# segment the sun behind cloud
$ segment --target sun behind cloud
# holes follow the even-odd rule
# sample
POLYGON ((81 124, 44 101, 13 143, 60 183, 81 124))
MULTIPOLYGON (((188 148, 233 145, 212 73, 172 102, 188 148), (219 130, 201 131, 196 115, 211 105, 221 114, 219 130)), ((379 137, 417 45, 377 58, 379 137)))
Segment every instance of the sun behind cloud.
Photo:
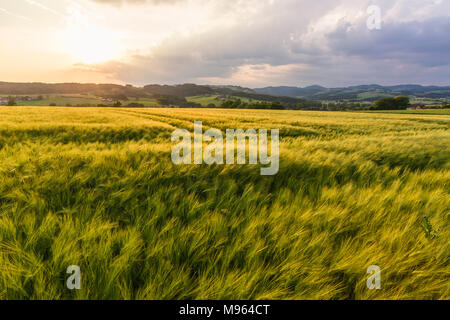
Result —
POLYGON ((75 10, 70 12, 71 14, 67 25, 66 38, 66 49, 70 55, 74 56, 80 62, 88 64, 103 62, 120 57, 120 48, 118 36, 113 33, 112 31, 90 24, 87 17, 78 11, 75 10))

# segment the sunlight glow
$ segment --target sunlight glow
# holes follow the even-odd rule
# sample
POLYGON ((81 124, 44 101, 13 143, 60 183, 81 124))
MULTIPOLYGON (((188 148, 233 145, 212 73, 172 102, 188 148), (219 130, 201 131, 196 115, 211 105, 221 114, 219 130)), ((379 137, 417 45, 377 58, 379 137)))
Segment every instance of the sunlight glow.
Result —
POLYGON ((77 10, 73 10, 68 21, 66 35, 66 46, 68 52, 81 62, 89 64, 103 62, 119 57, 119 48, 118 41, 112 32, 90 24, 86 16, 82 14, 77 10))

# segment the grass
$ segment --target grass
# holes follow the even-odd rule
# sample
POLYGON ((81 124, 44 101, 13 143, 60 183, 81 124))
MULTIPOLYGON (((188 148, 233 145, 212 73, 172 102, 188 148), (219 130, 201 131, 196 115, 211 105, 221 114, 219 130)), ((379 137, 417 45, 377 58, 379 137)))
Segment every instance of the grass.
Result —
POLYGON ((445 108, 441 109, 429 109, 409 110, 396 110, 376 111, 364 111, 362 112, 377 113, 400 114, 404 114, 417 115, 415 114, 422 115, 450 115, 450 109, 446 109, 445 108))
MULTIPOLYGON (((68 104, 73 105, 97 105, 102 103, 102 99, 93 95, 71 94, 56 94, 52 95, 43 95, 43 100, 22 101, 18 101, 19 104, 26 106, 47 106, 54 103, 59 106, 64 106, 68 104)), ((31 96, 36 98, 36 95, 31 96)))
POLYGON ((158 99, 148 98, 140 98, 138 99, 134 98, 130 98, 126 101, 124 100, 120 100, 120 101, 124 107, 125 106, 131 103, 135 103, 143 105, 146 107, 162 107, 162 105, 156 100, 158 99))
MULTIPOLYGON (((198 96, 194 96, 188 97, 186 99, 191 102, 199 103, 203 106, 207 106, 211 104, 213 104, 217 106, 219 106, 224 102, 221 100, 216 99, 221 96, 219 95, 202 95, 198 96)), ((247 103, 258 102, 260 101, 252 99, 241 97, 234 96, 230 96, 226 95, 226 100, 235 100, 240 99, 242 102, 247 103)))
MULTIPOLYGON (((47 106, 55 104, 57 106, 64 106, 68 105, 73 106, 79 106, 88 105, 92 106, 103 105, 111 105, 116 102, 113 100, 107 101, 103 101, 102 98, 94 95, 76 94, 55 94, 51 95, 44 95, 42 100, 23 101, 21 100, 17 101, 17 103, 25 106, 47 106)), ((157 107, 161 106, 157 101, 157 99, 147 98, 142 98, 138 99, 134 98, 130 98, 127 100, 119 100, 123 106, 125 106, 131 103, 138 103, 143 105, 146 107, 157 107)), ((32 95, 33 99, 37 97, 36 95, 32 95)))
POLYGON ((450 117, 446 115, 424 115, 251 110, 62 108, 2 107, 0 115, 0 299, 450 299, 449 264, 450 117), (170 136, 175 128, 193 129, 193 120, 202 120, 205 128, 280 128, 280 172, 274 177, 260 177, 258 166, 174 166, 170 159, 171 147, 170 136), (69 265, 80 265, 82 274, 82 289, 71 291, 65 287, 69 265), (371 265, 380 265, 382 290, 368 290, 366 268, 371 265))

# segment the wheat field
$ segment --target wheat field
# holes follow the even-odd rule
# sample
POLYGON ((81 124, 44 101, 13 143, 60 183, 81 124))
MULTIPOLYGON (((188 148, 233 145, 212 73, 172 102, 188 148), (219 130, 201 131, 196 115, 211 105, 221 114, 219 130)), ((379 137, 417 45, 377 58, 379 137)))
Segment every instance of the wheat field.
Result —
POLYGON ((0 299, 446 299, 450 299, 449 228, 450 198, 450 116, 446 114, 408 114, 199 109, 150 109, 1 107, 0 113, 0 299), (171 133, 179 127, 192 131, 194 121, 203 121, 203 128, 280 129, 280 170, 276 176, 260 176, 258 165, 174 165, 171 160, 171 133), (77 264, 81 269, 81 290, 68 290, 66 268, 77 264), (381 290, 369 290, 366 284, 370 264, 381 267, 381 290))

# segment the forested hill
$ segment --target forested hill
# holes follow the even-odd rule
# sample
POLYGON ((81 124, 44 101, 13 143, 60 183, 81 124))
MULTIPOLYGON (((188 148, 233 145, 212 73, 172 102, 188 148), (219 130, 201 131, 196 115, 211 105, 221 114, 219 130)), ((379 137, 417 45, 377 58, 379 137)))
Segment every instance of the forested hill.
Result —
POLYGON ((92 94, 97 96, 120 100, 129 97, 135 97, 139 98, 169 96, 183 99, 187 97, 206 95, 220 95, 237 97, 261 101, 274 102, 276 101, 288 105, 295 105, 299 103, 305 103, 306 99, 291 97, 286 97, 274 96, 255 92, 251 89, 233 86, 208 86, 192 84, 172 85, 159 85, 155 84, 142 87, 136 87, 131 85, 101 84, 90 84, 68 83, 55 84, 37 83, 18 83, 0 82, 0 95, 29 95, 62 94, 92 94))
POLYGON ((253 89, 236 86, 214 86, 190 84, 172 85, 165 85, 153 84, 142 87, 137 87, 130 85, 63 83, 56 84, 40 83, 20 83, 0 82, 0 95, 35 95, 58 94, 91 94, 101 97, 106 97, 114 99, 120 99, 124 97, 131 97, 142 98, 160 96, 168 96, 180 98, 207 95, 217 95, 232 96, 261 101, 276 101, 286 104, 306 103, 310 105, 312 101, 375 101, 382 97, 397 96, 412 96, 433 99, 450 98, 450 86, 445 87, 412 85, 383 86, 377 85, 366 85, 338 88, 327 88, 320 86, 311 86, 303 88, 297 87, 270 87, 253 89))
POLYGON ((321 86, 297 87, 289 87, 285 86, 275 87, 269 87, 253 89, 253 91, 263 94, 267 94, 277 96, 300 97, 313 100, 358 100, 375 101, 381 97, 392 96, 412 96, 433 99, 447 98, 450 97, 450 86, 441 87, 437 86, 406 85, 388 86, 382 86, 374 84, 375 85, 366 85, 336 88, 326 88, 321 86))
POLYGON ((153 95, 168 95, 182 97, 205 94, 211 94, 215 91, 209 87, 192 84, 186 84, 173 86, 163 85, 150 85, 143 87, 136 87, 131 85, 101 84, 60 83, 56 84, 40 83, 22 83, 0 82, 0 94, 6 95, 37 94, 94 94, 100 96, 115 94, 120 94, 128 96, 136 96, 134 97, 153 95))

